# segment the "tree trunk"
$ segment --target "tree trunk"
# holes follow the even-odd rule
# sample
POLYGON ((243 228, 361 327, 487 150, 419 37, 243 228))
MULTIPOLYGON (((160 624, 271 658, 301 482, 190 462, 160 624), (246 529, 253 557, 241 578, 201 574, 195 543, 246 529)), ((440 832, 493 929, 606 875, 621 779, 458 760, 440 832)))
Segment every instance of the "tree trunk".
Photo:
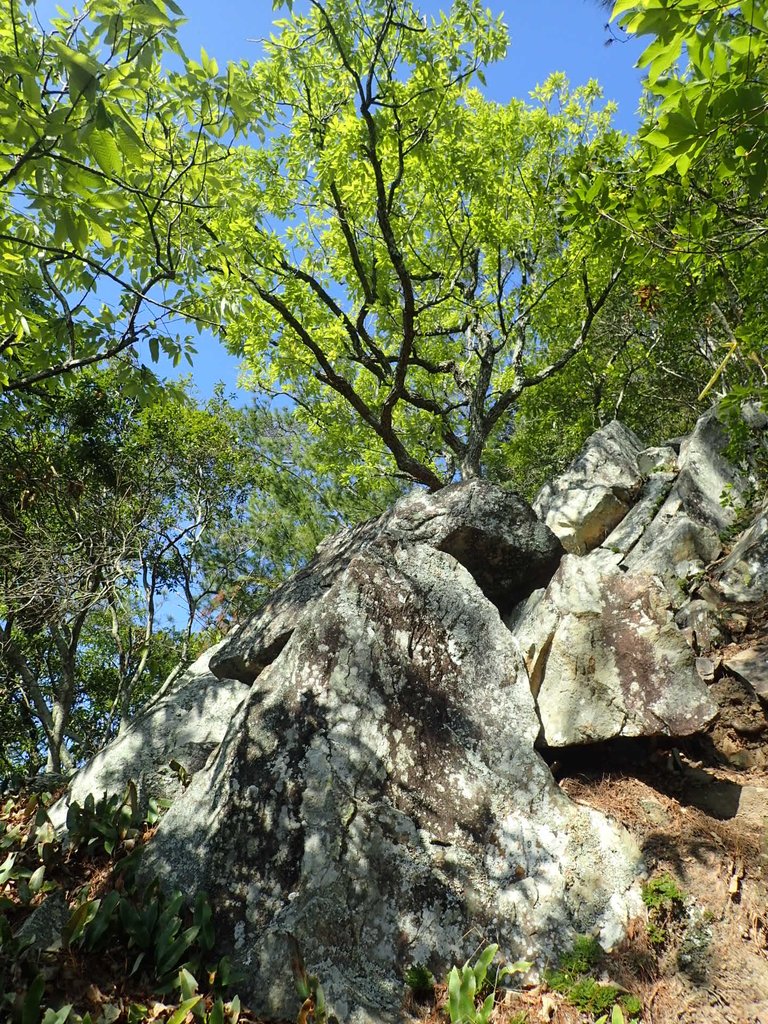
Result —
POLYGON ((486 439, 480 431, 473 430, 458 461, 458 469, 461 482, 480 478, 483 476, 481 462, 486 439))
POLYGON ((60 773, 62 765, 62 754, 67 716, 65 709, 57 699, 52 706, 52 728, 49 735, 48 754, 46 768, 47 772, 60 773))

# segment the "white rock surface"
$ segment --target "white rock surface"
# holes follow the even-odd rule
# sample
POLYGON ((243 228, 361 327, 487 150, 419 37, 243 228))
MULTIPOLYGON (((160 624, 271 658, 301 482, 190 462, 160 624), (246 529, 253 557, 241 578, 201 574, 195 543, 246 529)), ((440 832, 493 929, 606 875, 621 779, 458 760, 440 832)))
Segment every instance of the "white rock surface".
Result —
POLYGON ((219 676, 252 681, 278 655, 305 612, 325 594, 356 554, 373 547, 423 543, 452 555, 471 572, 487 597, 508 608, 550 579, 563 552, 556 537, 539 521, 530 506, 516 494, 478 479, 461 484, 451 485, 434 494, 415 489, 381 516, 328 537, 319 547, 314 558, 272 595, 267 603, 233 636, 225 640, 211 662, 211 669, 219 676))
POLYGON ((599 548, 585 557, 566 555, 546 591, 534 594, 508 621, 521 649, 536 697, 542 726, 541 742, 551 747, 597 742, 624 736, 687 735, 702 729, 713 719, 717 709, 697 673, 693 653, 675 625, 665 592, 651 577, 625 575, 617 565, 620 556, 599 548))
POLYGON ((147 705, 119 736, 73 777, 67 792, 49 811, 56 829, 64 825, 69 804, 74 801, 82 805, 90 793, 97 799, 123 793, 131 780, 136 784, 140 807, 146 808, 149 797, 175 798, 183 789, 178 771, 169 766, 172 759, 181 764, 190 777, 199 771, 222 740, 237 709, 248 693, 249 687, 241 682, 217 679, 209 670, 209 661, 218 648, 218 644, 207 651, 180 676, 164 695, 147 705))
POLYGON ((725 455, 725 450, 728 444, 728 435, 726 429, 717 416, 717 409, 713 408, 699 419, 692 433, 682 444, 679 457, 679 474, 673 490, 673 496, 680 499, 683 508, 694 521, 709 525, 716 534, 731 526, 736 518, 736 511, 747 488, 747 481, 725 455))
POLYGON ((638 465, 638 458, 644 447, 634 433, 615 420, 591 436, 579 456, 563 474, 543 487, 533 503, 534 510, 559 538, 567 552, 582 554, 603 542, 628 512, 643 484, 643 476, 638 465))
POLYGON ((654 473, 645 482, 636 502, 629 512, 603 542, 601 546, 608 550, 627 555, 638 542, 664 502, 676 477, 675 473, 654 473))
POLYGON ((755 645, 725 657, 722 662, 728 670, 746 681, 758 697, 768 702, 768 640, 755 645))
POLYGON ((762 600, 768 596, 768 497, 765 497, 761 511, 750 527, 740 536, 728 555, 716 568, 712 577, 713 584, 724 600, 741 603, 749 603, 762 600))
POLYGON ((638 457, 638 467, 643 476, 647 477, 657 473, 676 473, 678 466, 678 453, 671 446, 663 446, 659 447, 650 447, 643 450, 638 457))
POLYGON ((678 460, 679 472, 664 503, 624 559, 623 566, 633 574, 653 575, 662 579, 672 599, 679 602, 682 596, 682 582, 702 574, 705 567, 718 559, 723 549, 721 534, 734 523, 736 512, 729 502, 739 506, 748 483, 724 455, 729 439, 726 431, 716 414, 716 409, 711 409, 701 417, 691 435, 682 440, 678 460))
POLYGON ((189 893, 205 888, 217 910, 218 931, 246 978, 239 991, 256 1011, 268 1016, 295 1017, 297 1007, 286 947, 286 932, 296 937, 311 971, 319 975, 340 1019, 353 1024, 402 1020, 403 970, 414 961, 428 964, 437 977, 472 954, 479 934, 499 942, 506 956, 546 957, 584 931, 613 945, 639 906, 635 884, 640 868, 639 852, 627 833, 593 810, 573 804, 559 789, 533 747, 539 728, 533 699, 514 639, 468 572, 452 556, 417 544, 359 553, 299 625, 278 659, 260 675, 216 757, 168 812, 150 846, 148 869, 189 893))

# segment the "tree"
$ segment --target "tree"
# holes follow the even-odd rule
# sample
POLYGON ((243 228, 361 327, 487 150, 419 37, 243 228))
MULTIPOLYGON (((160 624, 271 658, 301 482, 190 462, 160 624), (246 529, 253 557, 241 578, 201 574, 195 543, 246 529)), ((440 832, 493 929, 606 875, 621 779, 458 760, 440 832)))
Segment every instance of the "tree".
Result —
POLYGON ((485 458, 490 479, 510 483, 531 501, 544 483, 563 471, 595 430, 618 418, 651 446, 690 431, 701 413, 699 394, 716 366, 706 335, 702 333, 701 301, 681 288, 674 297, 647 283, 647 267, 630 245, 624 273, 614 290, 593 333, 592 344, 579 353, 561 372, 521 396, 508 430, 503 424, 485 458))
POLYGON ((175 361, 195 351, 187 341, 168 333, 175 320, 188 315, 188 282, 201 272, 185 241, 205 212, 201 196, 205 175, 228 151, 217 142, 234 127, 223 106, 227 84, 212 61, 188 62, 182 71, 166 72, 161 63, 168 52, 185 61, 175 36, 181 13, 174 0, 151 0, 138 4, 116 4, 110 0, 88 0, 81 12, 56 17, 49 32, 41 31, 26 0, 9 0, 0 8, 0 255, 0 414, 15 414, 11 397, 27 403, 72 379, 73 372, 100 361, 117 359, 123 385, 146 390, 155 380, 147 368, 141 378, 134 371, 141 342, 156 361, 161 350, 175 361))
POLYGON ((325 535, 382 513, 403 493, 404 486, 386 473, 363 488, 337 474, 322 471, 327 460, 325 439, 313 436, 295 410, 275 407, 261 401, 246 409, 234 410, 239 448, 252 460, 255 482, 240 513, 206 535, 203 544, 206 572, 220 589, 210 610, 217 624, 241 619, 257 609, 275 588, 310 559, 325 535))
POLYGON ((0 463, 0 659, 3 686, 29 731, 40 730, 38 747, 46 749, 49 769, 58 770, 95 751, 164 678, 168 683, 188 660, 218 585, 205 571, 204 538, 241 513, 256 472, 249 452, 240 449, 234 420, 221 396, 200 410, 189 402, 157 402, 142 410, 136 400, 121 394, 112 375, 85 370, 73 386, 27 413, 23 424, 7 431, 0 463), (77 730, 77 716, 88 727, 77 730))
POLYGON ((714 357, 712 372, 701 393, 703 400, 715 388, 738 403, 748 396, 766 399, 768 392, 765 292, 768 251, 765 242, 767 218, 765 187, 768 170, 768 120, 766 62, 768 51, 768 21, 763 3, 733 3, 720 0, 618 0, 613 13, 627 32, 654 37, 639 61, 648 71, 646 85, 650 95, 632 171, 635 186, 633 200, 621 209, 606 207, 599 214, 620 220, 629 236, 641 242, 654 257, 646 267, 659 295, 665 294, 673 301, 681 286, 695 292, 700 321, 714 357))
POLYGON ((480 473, 484 450, 523 394, 557 374, 585 348, 622 268, 622 254, 609 240, 610 230, 564 232, 561 210, 573 169, 588 163, 609 164, 622 152, 622 139, 609 127, 609 109, 598 110, 600 92, 594 83, 570 92, 562 75, 550 78, 531 107, 516 100, 503 107, 485 100, 470 84, 505 50, 507 30, 475 0, 456 0, 449 15, 428 26, 408 0, 373 0, 361 7, 341 0, 312 0, 308 13, 283 21, 263 63, 233 72, 232 100, 258 110, 268 141, 261 149, 241 149, 210 185, 205 263, 223 268, 205 287, 201 307, 210 319, 224 303, 227 341, 232 350, 246 355, 257 386, 287 392, 326 443, 326 468, 342 472, 332 452, 353 451, 357 479, 380 471, 383 450, 389 451, 399 473, 432 488, 480 473))

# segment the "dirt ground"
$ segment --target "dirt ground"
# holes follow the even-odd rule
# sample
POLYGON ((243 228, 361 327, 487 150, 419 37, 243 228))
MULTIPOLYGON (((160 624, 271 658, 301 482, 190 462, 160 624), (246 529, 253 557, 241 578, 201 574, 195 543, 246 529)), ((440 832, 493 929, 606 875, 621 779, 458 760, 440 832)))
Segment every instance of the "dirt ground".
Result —
POLYGON ((642 998, 645 1024, 768 1024, 768 773, 759 769, 731 769, 681 751, 657 752, 646 768, 636 773, 584 774, 562 778, 561 786, 571 797, 607 812, 627 826, 641 844, 651 877, 668 872, 685 895, 683 914, 669 927, 669 941, 658 951, 648 941, 646 923, 640 920, 624 947, 612 956, 611 978, 642 998))

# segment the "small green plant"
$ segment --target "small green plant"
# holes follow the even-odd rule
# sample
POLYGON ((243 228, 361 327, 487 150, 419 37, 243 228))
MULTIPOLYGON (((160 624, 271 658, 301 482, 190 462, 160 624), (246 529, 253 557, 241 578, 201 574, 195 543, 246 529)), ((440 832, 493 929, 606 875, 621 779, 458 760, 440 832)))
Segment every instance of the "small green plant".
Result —
POLYGON ((127 976, 134 976, 141 968, 155 979, 154 988, 160 994, 178 989, 180 971, 206 974, 215 993, 232 983, 232 971, 226 956, 217 962, 209 961, 214 942, 211 907, 205 894, 199 892, 192 907, 188 909, 182 893, 175 892, 167 896, 155 881, 140 893, 111 891, 104 899, 86 900, 74 909, 61 936, 65 947, 75 946, 92 953, 110 947, 123 947, 133 958, 127 976))
MULTIPOLYGON (((202 1024, 235 1024, 241 1009, 236 997, 225 1003, 225 990, 237 981, 227 958, 214 959, 213 911, 203 893, 190 906, 180 893, 164 894, 157 882, 137 886, 137 869, 143 849, 141 839, 150 814, 156 822, 166 801, 157 801, 144 819, 137 810, 136 789, 131 783, 122 796, 70 805, 68 817, 70 829, 64 846, 53 827, 45 807, 50 801, 45 794, 34 794, 29 800, 6 801, 0 821, 0 993, 0 1021, 11 1017, 25 1024, 97 1024, 87 1012, 82 1017, 71 1004, 48 1006, 46 997, 63 995, 62 968, 71 948, 99 955, 100 961, 118 962, 125 978, 136 977, 137 988, 161 995, 172 992, 179 1004, 167 1020, 179 1024, 191 1014, 202 1024), (109 878, 121 883, 98 898, 89 899, 89 884, 83 885, 61 933, 61 956, 58 961, 46 952, 46 960, 30 938, 20 938, 17 930, 41 895, 59 886, 62 877, 69 881, 78 864, 94 865, 109 867, 109 878), (199 992, 195 976, 206 978, 205 991, 199 992)), ((135 1002, 125 1006, 127 1024, 143 1024, 151 1009, 135 1002)))
POLYGON ((299 1024, 306 1024, 310 1021, 314 1024, 338 1024, 338 1019, 333 1015, 328 1015, 324 991, 317 976, 308 974, 298 942, 293 935, 289 935, 288 940, 290 951, 291 967, 297 992, 302 1003, 297 1020, 299 1024))
POLYGON ((405 982, 411 990, 416 1001, 425 1001, 432 997, 434 991, 435 979, 429 968, 422 964, 414 964, 406 971, 405 978, 405 982))
POLYGON ((526 973, 532 965, 529 961, 518 961, 512 964, 497 966, 492 985, 488 979, 488 972, 499 949, 498 944, 489 944, 478 956, 474 964, 468 959, 461 968, 454 966, 448 976, 448 1011, 452 1024, 488 1024, 494 1007, 497 988, 504 977, 519 973, 526 973), (482 1002, 478 1008, 476 1001, 480 998, 482 1002))
POLYGON ((74 849, 87 849, 91 852, 103 852, 111 857, 119 847, 136 840, 140 833, 142 821, 138 811, 138 800, 136 787, 133 782, 129 782, 123 795, 105 796, 97 802, 91 793, 87 796, 82 806, 74 802, 69 806, 66 820, 68 841, 74 849))
POLYGON ((679 918, 684 909, 684 894, 670 874, 666 873, 649 880, 642 888, 642 900, 648 908, 648 917, 647 932, 650 943, 658 949, 668 942, 670 925, 679 918))
MULTIPOLYGON (((617 1003, 612 1010, 610 1018, 610 1024, 626 1024, 626 1019, 620 1006, 617 1003)), ((608 1024, 609 1019, 607 1013, 596 1020, 595 1024, 608 1024)))
POLYGON ((558 968, 544 971, 544 977, 549 987, 561 994, 573 1005, 583 1012, 600 1017, 601 1022, 624 1023, 635 1020, 642 1010, 642 1005, 637 998, 624 992, 616 986, 598 981, 594 974, 605 954, 596 938, 578 935, 571 949, 562 955, 558 968), (614 1018, 615 1013, 622 1015, 614 1018))
POLYGON ((665 908, 675 904, 681 907, 684 899, 684 894, 670 874, 666 873, 652 879, 643 886, 642 893, 643 903, 652 910, 665 908))

